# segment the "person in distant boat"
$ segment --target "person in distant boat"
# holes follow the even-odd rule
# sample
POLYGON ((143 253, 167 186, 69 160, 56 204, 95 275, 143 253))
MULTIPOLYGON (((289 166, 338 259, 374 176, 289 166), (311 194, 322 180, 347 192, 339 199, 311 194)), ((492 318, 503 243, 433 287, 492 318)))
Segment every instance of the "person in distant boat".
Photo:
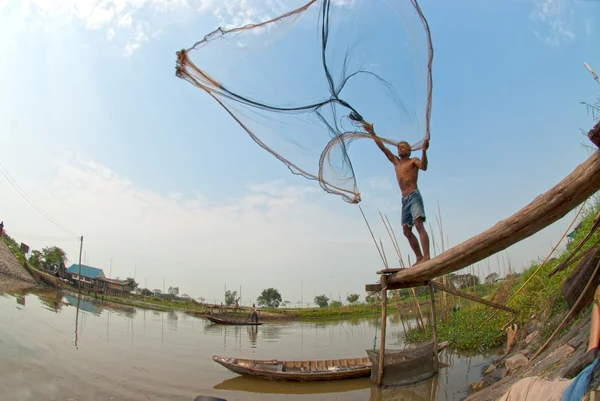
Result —
POLYGON ((4 224, 2 220, 0 223, 0 239, 3 235, 3 232, 4 224))
POLYGON ((429 236, 425 229, 424 224, 426 220, 423 199, 417 185, 418 175, 419 170, 427 171, 428 162, 426 152, 430 143, 426 140, 423 145, 422 154, 422 158, 410 157, 411 153, 411 146, 406 142, 402 141, 397 145, 398 155, 397 157, 388 149, 380 138, 375 134, 373 125, 363 121, 363 127, 373 138, 378 146, 388 159, 394 166, 398 182, 402 195, 402 219, 403 232, 407 239, 416 257, 416 261, 415 265, 422 262, 430 259, 429 242, 429 236), (415 226, 421 240, 422 252, 418 241, 411 229, 415 226))
POLYGON ((254 322, 258 323, 258 309, 254 303, 253 302, 251 310, 250 319, 251 320, 256 321, 254 322))

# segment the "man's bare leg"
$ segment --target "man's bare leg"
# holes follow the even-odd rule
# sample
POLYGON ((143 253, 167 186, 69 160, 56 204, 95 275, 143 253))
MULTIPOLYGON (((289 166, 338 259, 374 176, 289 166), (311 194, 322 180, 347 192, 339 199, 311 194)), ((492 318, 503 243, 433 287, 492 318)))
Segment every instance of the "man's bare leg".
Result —
POLYGON ((419 234, 420 238, 421 246, 423 249, 423 256, 422 261, 426 261, 430 259, 430 246, 429 237, 427 232, 424 226, 422 218, 418 217, 415 220, 415 226, 419 234))
POLYGON ((408 240, 411 247, 416 256, 416 260, 415 265, 420 262, 423 258, 423 256, 420 249, 418 241, 416 237, 413 233, 412 231, 412 227, 405 225, 403 225, 403 231, 405 236, 408 240))

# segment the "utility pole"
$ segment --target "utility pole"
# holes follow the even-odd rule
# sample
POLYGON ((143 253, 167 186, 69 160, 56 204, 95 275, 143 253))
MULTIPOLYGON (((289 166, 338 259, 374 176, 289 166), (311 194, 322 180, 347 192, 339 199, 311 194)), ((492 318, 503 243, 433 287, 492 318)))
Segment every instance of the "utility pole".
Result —
POLYGON ((112 262, 113 260, 111 256, 110 262, 110 266, 109 277, 112 278, 112 262))
POLYGON ((78 277, 78 289, 80 293, 81 291, 81 262, 82 254, 83 238, 83 234, 80 239, 80 247, 79 258, 78 277))
POLYGON ((301 308, 303 308, 303 283, 301 280, 301 308))

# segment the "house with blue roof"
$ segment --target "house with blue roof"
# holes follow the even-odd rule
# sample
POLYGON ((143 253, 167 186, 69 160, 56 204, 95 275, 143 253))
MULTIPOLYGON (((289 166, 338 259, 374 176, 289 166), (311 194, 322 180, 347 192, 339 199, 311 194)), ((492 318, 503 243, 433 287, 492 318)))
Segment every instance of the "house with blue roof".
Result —
POLYGON ((72 264, 66 271, 67 277, 76 284, 79 281, 83 288, 87 287, 94 288, 98 282, 98 284, 105 279, 105 275, 102 269, 97 268, 81 264, 81 277, 79 277, 79 264, 72 264))

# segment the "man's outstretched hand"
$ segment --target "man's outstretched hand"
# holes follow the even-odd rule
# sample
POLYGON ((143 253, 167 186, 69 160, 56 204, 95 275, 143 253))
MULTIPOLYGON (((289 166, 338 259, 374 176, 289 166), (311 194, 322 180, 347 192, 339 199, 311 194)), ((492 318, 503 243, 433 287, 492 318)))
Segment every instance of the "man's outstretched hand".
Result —
POLYGON ((368 134, 374 135, 374 131, 373 124, 371 124, 365 121, 362 122, 363 127, 368 134))
POLYGON ((429 146, 429 140, 425 140, 423 144, 423 150, 426 150, 424 151, 428 150, 429 146))

